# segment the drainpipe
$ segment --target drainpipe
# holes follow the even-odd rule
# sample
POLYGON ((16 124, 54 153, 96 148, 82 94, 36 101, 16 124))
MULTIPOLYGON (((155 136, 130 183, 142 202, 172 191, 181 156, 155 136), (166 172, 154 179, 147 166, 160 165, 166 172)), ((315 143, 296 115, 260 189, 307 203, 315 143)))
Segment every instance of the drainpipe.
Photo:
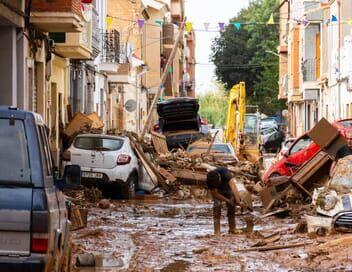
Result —
POLYGON ((338 97, 338 111, 337 113, 338 119, 341 119, 341 85, 340 81, 341 77, 341 70, 340 63, 341 53, 340 55, 341 47, 341 8, 341 4, 340 0, 337 1, 338 9, 338 76, 337 80, 338 92, 337 99, 338 97))

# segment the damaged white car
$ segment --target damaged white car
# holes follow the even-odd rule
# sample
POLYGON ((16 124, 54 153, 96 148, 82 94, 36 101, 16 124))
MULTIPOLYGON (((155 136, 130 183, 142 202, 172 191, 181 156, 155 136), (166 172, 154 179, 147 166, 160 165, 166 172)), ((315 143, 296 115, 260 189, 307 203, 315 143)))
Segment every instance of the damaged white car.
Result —
POLYGON ((312 223, 317 222, 323 223, 321 225, 327 229, 332 229, 343 232, 352 232, 352 159, 352 155, 339 159, 336 165, 333 174, 328 183, 325 187, 315 189, 312 198, 312 204, 316 207, 316 211, 319 215, 323 215, 325 217, 313 217, 307 216, 308 229, 312 224, 319 228, 319 223, 312 223))

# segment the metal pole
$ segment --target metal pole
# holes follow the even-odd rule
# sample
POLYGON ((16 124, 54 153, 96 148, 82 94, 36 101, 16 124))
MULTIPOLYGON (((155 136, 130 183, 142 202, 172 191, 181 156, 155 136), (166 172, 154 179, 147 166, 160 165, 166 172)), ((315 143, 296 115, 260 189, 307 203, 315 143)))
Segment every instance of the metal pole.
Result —
POLYGON ((176 53, 177 48, 179 42, 183 36, 183 32, 186 20, 185 16, 184 19, 179 29, 179 31, 177 39, 176 39, 170 55, 167 62, 165 66, 165 68, 161 77, 160 84, 157 92, 155 95, 148 113, 147 119, 140 136, 140 140, 143 140, 148 128, 150 127, 151 118, 158 98, 160 97, 161 92, 163 89, 163 85, 166 79, 168 74, 168 70, 171 65, 171 64, 176 53))

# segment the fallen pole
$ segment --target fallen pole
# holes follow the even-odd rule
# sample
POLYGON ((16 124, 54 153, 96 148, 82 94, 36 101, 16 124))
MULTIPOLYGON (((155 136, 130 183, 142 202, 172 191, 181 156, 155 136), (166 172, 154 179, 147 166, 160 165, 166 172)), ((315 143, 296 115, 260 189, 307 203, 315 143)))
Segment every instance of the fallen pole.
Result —
POLYGON ((246 248, 235 250, 235 252, 241 252, 258 251, 265 251, 274 250, 291 248, 296 247, 304 246, 314 243, 312 242, 303 242, 305 243, 300 243, 281 245, 263 246, 258 247, 246 248))

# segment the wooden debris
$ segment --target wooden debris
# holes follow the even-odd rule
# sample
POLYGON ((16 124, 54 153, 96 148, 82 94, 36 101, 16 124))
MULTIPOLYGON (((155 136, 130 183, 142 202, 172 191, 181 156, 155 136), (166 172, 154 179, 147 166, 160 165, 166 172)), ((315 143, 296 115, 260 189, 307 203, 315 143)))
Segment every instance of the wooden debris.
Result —
POLYGON ((169 172, 165 169, 164 168, 160 168, 159 171, 159 172, 162 176, 168 180, 173 183, 174 182, 177 180, 176 177, 169 172))
POLYGON ((166 138, 164 135, 157 133, 153 131, 151 132, 152 138, 152 142, 154 146, 155 150, 159 155, 163 155, 169 153, 168 146, 167 148, 166 138))
POLYGON ((264 251, 275 250, 292 248, 297 247, 306 246, 313 243, 314 242, 303 242, 301 243, 285 244, 279 245, 263 246, 248 248, 246 248, 235 250, 235 252, 241 252, 258 251, 264 251))
POLYGON ((92 126, 93 122, 93 121, 84 114, 79 112, 77 112, 74 116, 72 120, 67 126, 64 131, 65 134, 69 137, 73 137, 77 134, 83 131, 89 131, 92 126))
POLYGON ((70 215, 71 227, 72 230, 75 230, 83 228, 87 226, 87 213, 81 212, 81 209, 77 206, 75 206, 71 208, 70 215))
POLYGON ((282 207, 284 208, 279 208, 271 212, 265 213, 265 214, 261 216, 261 218, 265 218, 273 215, 278 215, 287 214, 292 211, 289 207, 282 207))
POLYGON ((329 248, 336 246, 340 246, 349 245, 352 243, 352 235, 349 235, 347 236, 333 240, 331 240, 317 246, 318 249, 322 249, 329 248))

